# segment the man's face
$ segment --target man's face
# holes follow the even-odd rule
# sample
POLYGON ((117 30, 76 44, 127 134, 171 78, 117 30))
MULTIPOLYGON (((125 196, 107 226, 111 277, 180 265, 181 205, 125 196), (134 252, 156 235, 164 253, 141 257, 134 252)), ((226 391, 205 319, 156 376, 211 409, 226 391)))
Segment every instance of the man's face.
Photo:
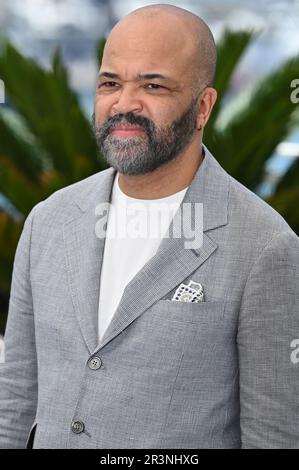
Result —
POLYGON ((95 112, 93 116, 94 131, 100 149, 105 159, 122 174, 145 174, 176 158, 188 145, 192 139, 196 130, 197 100, 193 99, 190 83, 190 72, 187 68, 190 54, 187 46, 178 41, 177 36, 156 24, 151 28, 148 22, 140 24, 122 26, 111 33, 106 45, 100 70, 95 99, 95 112))

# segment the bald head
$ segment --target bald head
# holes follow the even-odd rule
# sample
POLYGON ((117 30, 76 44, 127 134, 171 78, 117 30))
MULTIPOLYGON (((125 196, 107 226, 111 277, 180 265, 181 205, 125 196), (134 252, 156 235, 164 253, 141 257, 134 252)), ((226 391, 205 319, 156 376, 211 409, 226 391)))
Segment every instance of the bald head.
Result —
POLYGON ((152 30, 156 43, 161 38, 160 47, 166 46, 165 39, 166 35, 169 40, 167 46, 170 54, 171 45, 175 53, 177 64, 181 61, 189 70, 193 84, 194 92, 206 85, 213 86, 216 67, 217 54, 215 43, 212 33, 206 23, 198 16, 184 9, 172 5, 162 4, 156 4, 139 8, 130 13, 116 24, 111 33, 119 32, 121 28, 126 31, 132 37, 143 31, 145 36, 148 29, 152 30))

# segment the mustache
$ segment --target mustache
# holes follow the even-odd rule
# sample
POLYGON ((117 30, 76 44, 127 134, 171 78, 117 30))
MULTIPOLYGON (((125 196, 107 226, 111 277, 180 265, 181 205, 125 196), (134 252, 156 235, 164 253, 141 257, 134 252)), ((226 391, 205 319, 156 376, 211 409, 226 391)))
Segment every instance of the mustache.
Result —
POLYGON ((150 137, 155 131, 155 126, 153 122, 149 119, 145 117, 141 116, 136 116, 132 111, 127 113, 120 113, 110 117, 105 121, 103 125, 97 126, 95 122, 95 113, 93 113, 92 118, 93 126, 96 131, 100 133, 102 138, 105 139, 108 135, 113 127, 120 125, 135 125, 143 128, 150 137))

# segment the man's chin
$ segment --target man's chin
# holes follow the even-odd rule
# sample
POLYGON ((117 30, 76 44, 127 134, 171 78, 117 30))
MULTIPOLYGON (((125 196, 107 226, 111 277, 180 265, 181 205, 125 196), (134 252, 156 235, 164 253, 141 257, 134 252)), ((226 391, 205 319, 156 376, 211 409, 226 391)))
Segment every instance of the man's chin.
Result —
POLYGON ((146 146, 143 138, 141 141, 140 137, 132 138, 122 138, 118 139, 113 137, 113 141, 106 141, 103 146, 99 146, 101 152, 104 157, 108 159, 112 159, 115 158, 115 154, 121 160, 125 158, 128 160, 134 159, 142 154, 146 155, 150 152, 146 143, 146 146))
MULTIPOLYGON (((153 171, 153 168, 148 168, 147 166, 143 166, 140 160, 141 155, 132 154, 128 155, 128 154, 122 156, 119 151, 116 158, 116 152, 112 155, 102 154, 106 162, 117 171, 122 174, 130 176, 135 175, 135 176, 139 175, 143 175, 152 171, 153 171), (139 159, 139 162, 136 160, 139 159)), ((143 162, 147 160, 145 156, 142 158, 143 162)))
POLYGON ((147 136, 144 134, 139 134, 141 135, 123 136, 110 135, 107 139, 105 143, 107 146, 107 144, 112 146, 116 145, 118 149, 121 145, 128 147, 126 146, 130 145, 134 145, 143 144, 147 140, 147 136))

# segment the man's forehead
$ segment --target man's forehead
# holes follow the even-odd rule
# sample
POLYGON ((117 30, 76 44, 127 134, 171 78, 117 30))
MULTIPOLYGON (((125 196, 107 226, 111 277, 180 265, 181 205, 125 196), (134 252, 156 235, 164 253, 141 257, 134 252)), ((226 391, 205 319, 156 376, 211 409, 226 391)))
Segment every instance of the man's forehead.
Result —
POLYGON ((142 59, 143 57, 148 61, 154 62, 163 60, 167 61, 184 54, 185 47, 181 45, 181 49, 178 49, 180 44, 175 41, 170 41, 169 38, 163 40, 163 38, 148 38, 143 37, 139 39, 135 36, 130 40, 129 38, 119 39, 114 39, 106 42, 103 59, 108 58, 111 60, 117 59, 119 60, 128 58, 132 59, 134 57, 138 60, 142 59))
POLYGON ((187 73, 190 68, 190 53, 180 50, 176 47, 167 47, 166 43, 156 44, 152 44, 143 42, 136 44, 129 43, 127 48, 127 43, 113 44, 108 44, 105 48, 101 66, 101 71, 120 73, 120 71, 125 75, 129 75, 138 78, 138 75, 145 74, 160 74, 161 76, 175 79, 179 75, 183 73, 187 73))
MULTIPOLYGON (((162 80, 170 80, 174 78, 169 75, 157 72, 137 72, 134 77, 137 80, 153 80, 157 79, 162 80)), ((106 69, 101 67, 99 74, 99 78, 121 79, 123 75, 115 72, 112 72, 106 69)))
POLYGON ((171 61, 162 63, 159 61, 154 61, 148 60, 143 56, 142 60, 140 61, 135 58, 129 61, 127 60, 122 60, 118 57, 115 57, 114 60, 106 60, 102 62, 98 75, 99 79, 117 80, 130 81, 155 80, 163 82, 172 82, 176 85, 181 80, 183 73, 183 68, 171 63, 171 61))
POLYGON ((163 74, 167 75, 167 71, 179 68, 179 59, 174 56, 169 55, 162 61, 161 57, 148 51, 129 52, 128 50, 120 51, 110 54, 104 54, 101 67, 111 71, 115 71, 117 74, 117 69, 127 70, 134 74, 141 73, 162 73, 161 70, 165 70, 163 74))

